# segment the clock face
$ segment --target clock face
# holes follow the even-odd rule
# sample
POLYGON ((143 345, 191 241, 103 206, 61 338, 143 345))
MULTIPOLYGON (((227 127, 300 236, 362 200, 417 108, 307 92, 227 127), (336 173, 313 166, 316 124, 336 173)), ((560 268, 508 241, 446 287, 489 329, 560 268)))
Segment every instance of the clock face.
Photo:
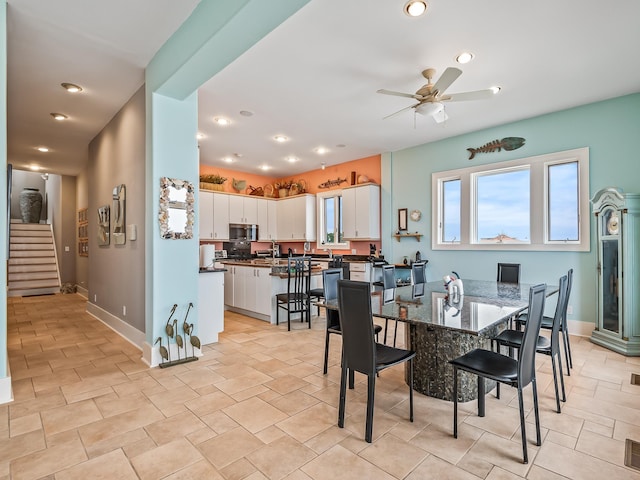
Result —
POLYGON ((619 232, 619 219, 617 215, 618 214, 613 213, 609 218, 606 225, 607 229, 607 233, 611 235, 617 235, 619 232))
POLYGON ((418 210, 413 210, 412 212, 411 210, 410 216, 411 220, 415 221, 419 221, 421 217, 421 212, 418 210))

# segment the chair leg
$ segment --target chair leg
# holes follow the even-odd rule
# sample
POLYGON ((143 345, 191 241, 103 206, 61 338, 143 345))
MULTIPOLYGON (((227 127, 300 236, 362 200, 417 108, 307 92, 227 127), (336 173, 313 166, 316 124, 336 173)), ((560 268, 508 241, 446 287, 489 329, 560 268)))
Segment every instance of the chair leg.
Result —
POLYGON ((477 402, 478 416, 483 418, 485 415, 485 395, 486 391, 485 386, 485 378, 478 375, 477 378, 477 386, 478 398, 477 402))
POLYGON ((564 350, 567 369, 567 375, 571 376, 570 375, 570 368, 573 368, 572 361, 572 357, 570 348, 570 344, 568 332, 564 328, 561 333, 562 333, 564 350))
POLYGON ((413 395, 413 359, 409 359, 409 368, 410 372, 409 379, 410 380, 409 385, 409 390, 410 410, 410 421, 413 422, 414 420, 413 412, 414 408, 413 395))
POLYGON ((383 344, 387 345, 386 344, 387 338, 388 325, 389 319, 385 319, 384 336, 383 340, 383 344))
POLYGON ((537 383, 535 378, 533 378, 531 383, 532 385, 533 398, 535 419, 536 431, 536 445, 539 446, 541 445, 541 438, 540 421, 538 403, 537 387, 537 383))
POLYGON ((560 378, 562 395, 561 401, 566 402, 565 383, 564 385, 563 375, 563 371, 562 362, 561 358, 563 357, 561 355, 558 351, 558 369, 560 378))
POLYGON ((526 464, 528 463, 527 445, 525 424, 524 409, 523 398, 523 394, 522 387, 518 384, 518 393, 519 411, 520 417, 521 437, 523 453, 523 463, 526 464))
POLYGON ((347 369, 344 364, 344 358, 343 360, 341 370, 340 396, 339 397, 339 409, 338 426, 342 429, 344 426, 345 407, 346 399, 346 393, 347 369))
POLYGON ((326 330, 325 348, 324 357, 324 363, 323 374, 327 375, 328 371, 328 358, 329 346, 330 334, 328 330, 326 330))
MULTIPOLYGON (((557 367, 555 359, 555 355, 552 354, 551 356, 553 376, 554 381, 555 395, 556 399, 557 413, 561 413, 560 398, 558 384, 558 380, 557 367)), ((562 371, 560 371, 560 375, 562 376, 562 371)))
POLYGON ((396 343, 398 327, 398 323, 396 320, 395 324, 394 335, 393 341, 393 345, 394 349, 396 347, 396 343))
POLYGON ((453 372, 454 370, 453 381, 454 381, 453 388, 454 415, 453 418, 453 432, 454 438, 457 438, 457 424, 458 396, 457 392, 458 388, 458 370, 454 365, 453 372))
POLYGON ((348 373, 349 377, 349 389, 354 389, 355 379, 354 371, 353 369, 349 369, 348 373))
POLYGON ((289 304, 288 303, 287 316, 288 331, 290 331, 290 325, 291 317, 290 319, 291 313, 291 305, 289 304))
POLYGON ((371 374, 373 375, 368 375, 368 388, 367 409, 367 413, 365 439, 367 443, 371 443, 372 441, 373 415, 374 409, 375 380, 376 378, 375 374, 371 374))

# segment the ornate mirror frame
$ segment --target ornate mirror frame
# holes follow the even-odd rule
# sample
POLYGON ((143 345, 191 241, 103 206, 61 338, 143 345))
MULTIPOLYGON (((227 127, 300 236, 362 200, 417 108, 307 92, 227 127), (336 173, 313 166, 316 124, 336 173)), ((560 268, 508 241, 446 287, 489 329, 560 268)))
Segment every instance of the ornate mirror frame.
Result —
MULTIPOLYGON (((160 196, 159 219, 161 239, 193 239, 193 226, 195 217, 194 204, 194 198, 195 190, 193 184, 189 181, 166 177, 160 177, 160 196), (184 230, 177 229, 172 224, 171 217, 172 213, 176 215, 184 210, 186 213, 178 215, 185 218, 184 230), (184 189, 186 190, 183 201, 176 199, 175 192, 184 189)), ((180 198, 183 192, 180 192, 180 198)))

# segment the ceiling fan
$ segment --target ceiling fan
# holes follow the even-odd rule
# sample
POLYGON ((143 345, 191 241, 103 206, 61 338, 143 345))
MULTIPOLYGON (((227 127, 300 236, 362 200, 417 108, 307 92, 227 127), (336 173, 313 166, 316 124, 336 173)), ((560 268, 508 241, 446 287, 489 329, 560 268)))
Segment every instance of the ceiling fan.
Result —
POLYGON ((426 69, 421 73, 427 80, 427 84, 424 85, 413 94, 398 92, 382 89, 377 90, 377 93, 412 98, 419 102, 386 116, 384 120, 410 109, 414 109, 416 113, 432 117, 438 123, 444 122, 448 117, 445 112, 443 102, 456 101, 462 101, 483 99, 492 97, 497 92, 495 88, 452 94, 445 94, 446 89, 463 73, 460 69, 452 67, 448 67, 436 82, 432 84, 432 79, 435 74, 435 69, 431 68, 426 69))

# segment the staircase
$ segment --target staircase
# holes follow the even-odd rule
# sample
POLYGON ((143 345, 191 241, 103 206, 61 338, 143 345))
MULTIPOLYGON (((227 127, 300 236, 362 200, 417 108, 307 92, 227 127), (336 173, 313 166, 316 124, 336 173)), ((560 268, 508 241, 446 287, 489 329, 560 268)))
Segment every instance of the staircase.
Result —
POLYGON ((21 296, 51 294, 59 292, 60 283, 57 260, 51 225, 45 224, 24 223, 12 220, 10 226, 10 247, 8 267, 8 296, 21 296))

